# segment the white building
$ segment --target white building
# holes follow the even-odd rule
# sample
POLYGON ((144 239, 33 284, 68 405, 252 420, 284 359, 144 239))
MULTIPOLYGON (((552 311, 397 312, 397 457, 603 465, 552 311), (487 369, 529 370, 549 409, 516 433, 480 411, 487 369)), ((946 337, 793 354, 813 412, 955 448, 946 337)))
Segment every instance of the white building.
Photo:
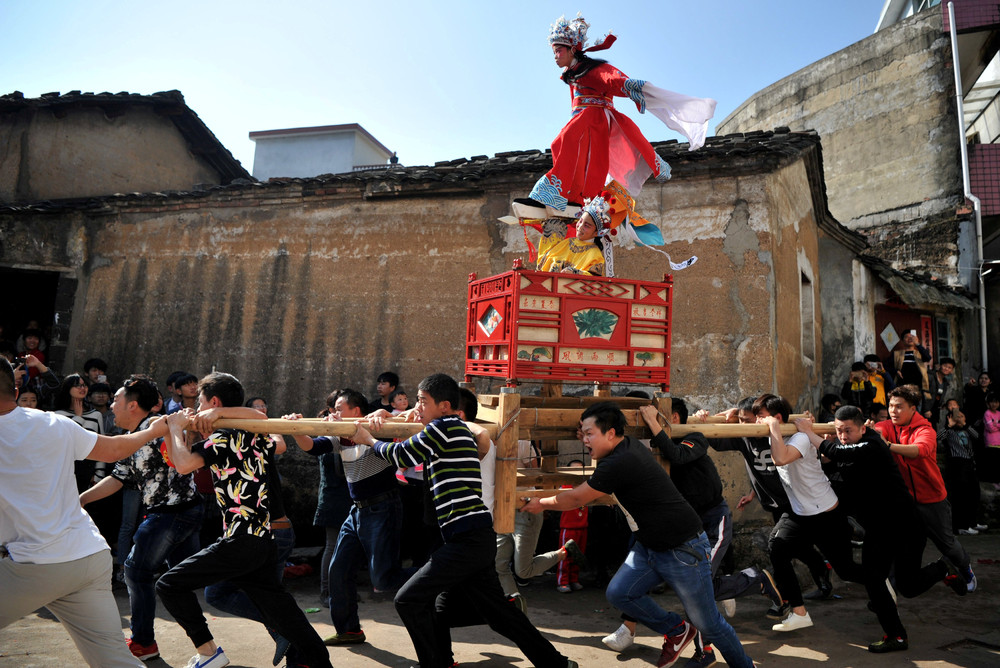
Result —
POLYGON ((249 132, 249 137, 255 144, 254 162, 252 176, 261 181, 274 177, 313 177, 323 174, 334 174, 386 167, 391 162, 395 162, 394 153, 357 123, 249 132))

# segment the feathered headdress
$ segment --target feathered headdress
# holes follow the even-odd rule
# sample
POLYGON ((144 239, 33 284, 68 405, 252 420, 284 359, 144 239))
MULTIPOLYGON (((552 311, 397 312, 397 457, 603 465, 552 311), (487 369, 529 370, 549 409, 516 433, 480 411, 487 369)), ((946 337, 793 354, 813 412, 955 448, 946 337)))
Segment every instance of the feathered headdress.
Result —
POLYGON ((579 12, 576 18, 568 21, 562 16, 555 23, 551 25, 548 40, 550 45, 559 44, 569 46, 574 50, 582 53, 607 49, 616 41, 616 37, 609 32, 604 38, 590 47, 586 47, 587 33, 590 26, 583 18, 579 12))

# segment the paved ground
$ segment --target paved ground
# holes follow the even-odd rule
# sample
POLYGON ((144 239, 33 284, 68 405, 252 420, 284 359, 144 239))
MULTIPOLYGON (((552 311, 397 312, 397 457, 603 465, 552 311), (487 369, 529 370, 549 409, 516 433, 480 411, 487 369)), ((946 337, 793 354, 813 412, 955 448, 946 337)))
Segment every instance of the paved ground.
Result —
MULTIPOLYGON (((840 600, 809 604, 815 627, 786 634, 773 633, 765 616, 766 601, 761 597, 740 598, 733 624, 751 656, 763 666, 813 666, 817 668, 859 666, 903 666, 925 668, 1000 666, 1000 533, 962 538, 972 557, 979 580, 979 591, 961 599, 942 584, 917 599, 900 601, 901 616, 909 632, 911 647, 907 652, 876 656, 865 651, 866 644, 882 635, 874 615, 867 610, 863 587, 836 582, 840 600)), ((618 614, 606 604, 602 590, 593 587, 568 595, 556 593, 552 576, 544 576, 525 589, 531 619, 563 653, 586 667, 643 667, 655 664, 661 639, 642 627, 635 646, 619 656, 604 647, 599 638, 618 627, 618 614)), ((44 609, 0 631, 0 668, 23 668, 83 665, 65 631, 44 609)), ((408 666, 416 661, 412 646, 389 601, 364 594, 361 606, 362 621, 370 643, 349 648, 331 648, 331 661, 337 667, 408 666)), ((209 617, 214 634, 236 667, 269 667, 273 645, 260 625, 224 615, 209 617)), ((479 668, 529 665, 516 648, 485 627, 455 631, 455 656, 464 668, 479 668)), ((159 606, 156 631, 162 658, 148 662, 151 668, 183 667, 194 651, 179 627, 159 606)), ((312 576, 288 582, 303 608, 317 606, 318 577, 312 576)), ((333 632, 325 610, 308 615, 321 635, 333 632)), ((126 632, 128 615, 127 593, 116 592, 126 632)), ((677 599, 668 593, 660 597, 664 605, 678 609, 677 599)))

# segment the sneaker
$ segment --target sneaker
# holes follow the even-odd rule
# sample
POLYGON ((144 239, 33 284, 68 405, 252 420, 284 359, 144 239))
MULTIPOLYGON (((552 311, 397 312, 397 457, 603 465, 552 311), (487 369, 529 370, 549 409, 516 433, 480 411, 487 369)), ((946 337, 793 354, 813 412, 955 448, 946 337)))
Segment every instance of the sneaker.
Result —
POLYGON ((635 635, 630 632, 626 625, 622 624, 616 631, 606 636, 602 640, 603 644, 616 652, 621 652, 630 647, 634 642, 635 635))
POLYGON ((660 668, 671 666, 678 660, 680 654, 687 645, 694 639, 697 634, 697 629, 685 620, 683 623, 683 629, 680 633, 672 635, 665 635, 660 657, 656 665, 660 668))
POLYGON ((950 574, 944 577, 944 583, 948 586, 953 589, 954 592, 960 596, 965 596, 968 592, 968 585, 963 578, 957 575, 952 575, 950 574))
POLYGON ((713 649, 706 647, 701 652, 697 652, 684 664, 684 668, 706 668, 717 664, 716 656, 713 649))
POLYGON ((957 534, 964 535, 978 535, 979 531, 973 528, 967 528, 965 529, 959 529, 957 534))
POLYGON ((967 592, 971 593, 975 591, 977 587, 977 579, 970 565, 966 570, 965 576, 967 587, 967 592))
POLYGON ((766 616, 771 619, 778 620, 782 620, 786 618, 791 611, 790 605, 787 603, 782 603, 780 606, 772 604, 770 608, 766 611, 766 616))
POLYGON ((570 539, 564 544, 563 548, 576 565, 582 570, 587 570, 589 567, 589 563, 584 553, 579 547, 574 539, 570 539))
POLYGON ((366 637, 363 630, 350 632, 336 633, 328 637, 323 640, 324 644, 328 646, 334 646, 352 644, 360 644, 366 642, 366 637))
POLYGON ((767 569, 761 569, 761 593, 770 599, 773 606, 781 607, 784 603, 773 576, 767 569))
POLYGON ((146 661, 159 656, 158 647, 155 640, 149 645, 143 645, 129 638, 126 643, 132 654, 136 658, 142 661, 146 661))
POLYGON ((583 585, 581 583, 577 582, 571 582, 570 585, 573 591, 579 591, 583 589, 583 585))
POLYGON ((732 598, 728 598, 730 599, 725 599, 720 602, 721 606, 726 617, 732 618, 735 614, 736 610, 736 601, 732 598))
POLYGON ((276 632, 272 635, 275 641, 275 648, 272 660, 272 666, 277 666, 286 655, 291 647, 290 641, 276 632))
POLYGON ((908 642, 906 638, 896 637, 891 639, 887 636, 883 636, 882 640, 871 643, 868 647, 868 651, 874 653, 884 653, 896 651, 908 650, 908 642))
POLYGON ((558 592, 563 593, 570 593, 574 590, 569 586, 571 585, 558 585, 556 589, 557 589, 558 592))
POLYGON ((520 593, 515 593, 508 596, 507 601, 514 605, 519 609, 521 613, 526 614, 527 608, 526 601, 520 593))
POLYGON ((792 612, 780 623, 772 626, 772 631, 787 632, 807 628, 814 625, 808 612, 804 615, 798 615, 792 612))
POLYGON ((807 600, 827 600, 833 598, 833 588, 830 577, 831 566, 827 563, 825 569, 819 574, 814 574, 813 578, 818 588, 810 592, 802 597, 807 600))
POLYGON ((217 647, 216 652, 211 656, 204 656, 200 654, 194 655, 186 665, 185 668, 221 668, 230 664, 229 660, 221 647, 217 647))
POLYGON ((988 526, 984 524, 976 524, 973 528, 980 532, 984 531, 988 529, 988 526))

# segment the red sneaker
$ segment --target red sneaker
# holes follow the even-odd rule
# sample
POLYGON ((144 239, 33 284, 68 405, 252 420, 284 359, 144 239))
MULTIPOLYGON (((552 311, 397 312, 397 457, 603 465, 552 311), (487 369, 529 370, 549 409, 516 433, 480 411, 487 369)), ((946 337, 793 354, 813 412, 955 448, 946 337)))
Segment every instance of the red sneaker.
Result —
POLYGON ((133 656, 142 661, 146 661, 158 657, 159 655, 158 647, 155 641, 148 645, 143 645, 130 638, 125 641, 133 656))
POLYGON ((683 632, 673 635, 665 635, 661 654, 657 663, 658 667, 663 668, 671 666, 677 661, 684 648, 693 640, 697 633, 697 629, 685 620, 683 632))

